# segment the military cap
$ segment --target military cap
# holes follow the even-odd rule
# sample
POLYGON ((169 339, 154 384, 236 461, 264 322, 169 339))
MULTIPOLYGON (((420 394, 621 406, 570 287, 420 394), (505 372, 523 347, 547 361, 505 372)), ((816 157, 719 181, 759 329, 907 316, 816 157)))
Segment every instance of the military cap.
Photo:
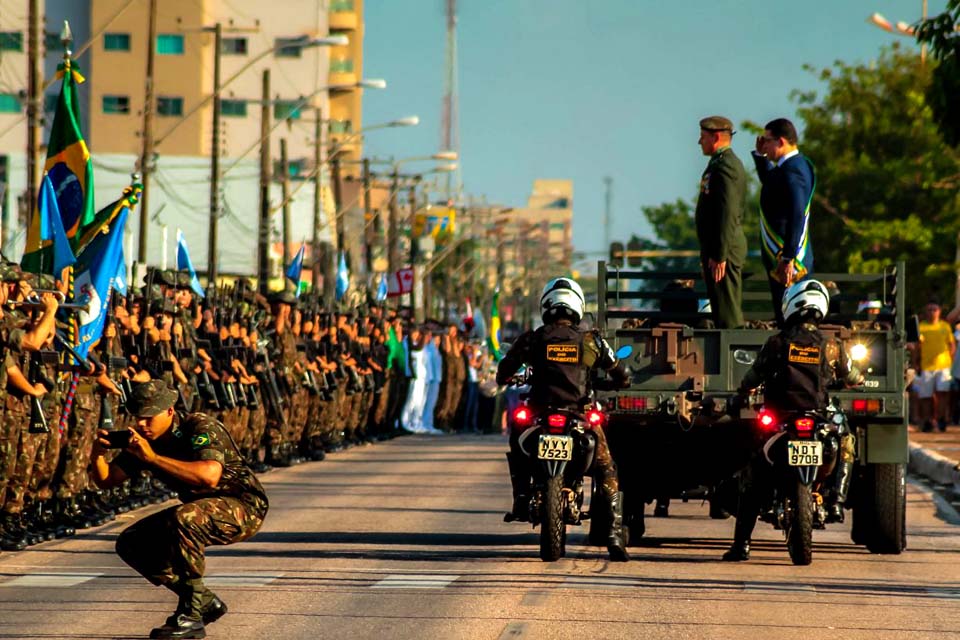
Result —
POLYGON ((20 267, 16 263, 4 261, 3 263, 0 263, 0 281, 7 283, 14 282, 19 282, 23 277, 23 273, 20 267))
POLYGON ((294 305, 297 303, 297 299, 293 293, 289 291, 279 291, 271 294, 268 301, 272 304, 281 304, 294 305))
POLYGON ((178 396, 177 392, 171 388, 163 380, 153 380, 136 385, 126 402, 127 412, 136 417, 151 418, 164 412, 174 406, 178 396))
POLYGON ((701 119, 699 124, 701 129, 709 131, 727 131, 733 133, 734 129, 732 121, 725 117, 716 115, 701 119))
POLYGON ((188 271, 180 271, 176 273, 176 288, 183 290, 192 290, 192 279, 188 271))
POLYGON ((156 300, 151 300, 150 315, 161 314, 176 314, 177 308, 175 304, 168 299, 156 300))

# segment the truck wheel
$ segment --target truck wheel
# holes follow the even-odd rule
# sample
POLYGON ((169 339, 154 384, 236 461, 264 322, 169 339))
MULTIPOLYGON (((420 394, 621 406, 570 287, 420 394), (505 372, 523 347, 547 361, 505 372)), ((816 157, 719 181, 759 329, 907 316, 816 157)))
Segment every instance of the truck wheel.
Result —
MULTIPOLYGON (((610 530, 611 523, 610 518, 610 507, 609 502, 601 491, 599 491, 599 484, 595 478, 591 480, 590 521, 588 536, 589 544, 593 546, 606 547, 610 530)), ((625 506, 627 502, 625 499, 625 506)))
POLYGON ((883 554, 900 554, 906 547, 906 481, 905 464, 874 464, 873 469, 873 487, 865 487, 872 493, 872 533, 865 542, 870 553, 883 554))

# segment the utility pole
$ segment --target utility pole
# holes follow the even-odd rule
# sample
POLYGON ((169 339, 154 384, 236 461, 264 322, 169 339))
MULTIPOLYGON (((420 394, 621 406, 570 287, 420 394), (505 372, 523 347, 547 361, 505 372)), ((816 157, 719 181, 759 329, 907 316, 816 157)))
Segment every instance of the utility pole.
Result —
POLYGON ((270 235, 270 127, 271 106, 270 97, 270 69, 264 69, 262 77, 261 123, 260 156, 260 177, 259 202, 260 210, 258 230, 258 288, 261 294, 266 295, 269 290, 269 253, 270 235))
POLYGON ((362 158, 362 182, 363 194, 362 194, 364 213, 364 245, 365 274, 368 278, 373 270, 374 221, 371 203, 371 186, 370 163, 369 158, 362 158))
MULTIPOLYGON (((389 203, 387 245, 388 271, 391 276, 399 269, 398 240, 398 203, 399 177, 398 168, 395 166, 392 175, 389 203)), ((415 188, 411 188, 411 198, 412 200, 415 188)), ((412 233, 411 235, 411 248, 412 246, 412 233)))
MULTIPOLYGON (((322 211, 322 111, 317 106, 314 127, 314 190, 313 209, 312 242, 311 252, 312 256, 312 286, 314 292, 319 292, 321 266, 329 251, 322 251, 320 245, 319 234, 322 211)), ((323 283, 328 286, 328 280, 323 283)))
POLYGON ((36 210, 39 179, 39 147, 42 134, 41 127, 41 102, 42 82, 40 68, 41 56, 39 36, 41 15, 39 9, 39 0, 29 0, 28 11, 28 22, 27 115, 27 192, 26 196, 27 208, 27 219, 31 220, 36 210))
MULTIPOLYGON (((418 255, 418 241, 414 233, 415 219, 417 209, 416 184, 410 186, 408 198, 410 211, 410 233, 409 256, 410 267, 412 271, 413 278, 412 279, 413 287, 410 294, 410 303, 416 322, 422 322, 424 318, 423 316, 422 299, 423 294, 422 285, 419 281, 416 262, 418 255), (418 297, 418 287, 421 291, 418 297)), ((390 240, 395 243, 395 238, 390 240)), ((396 218, 393 223, 396 225, 396 218)))
POLYGON ((221 113, 222 103, 220 95, 221 83, 222 31, 222 25, 218 21, 213 28, 214 36, 214 69, 213 88, 214 94, 213 103, 210 190, 210 227, 208 239, 208 284, 214 284, 217 279, 218 231, 218 223, 220 215, 220 197, 221 113))
POLYGON ((147 232, 149 221, 149 212, 148 201, 150 194, 149 184, 154 152, 153 119, 155 107, 154 88, 153 84, 154 75, 157 22, 157 8, 158 0, 149 0, 148 15, 148 40, 143 115, 143 122, 141 154, 139 162, 139 169, 143 186, 140 205, 140 220, 138 242, 138 262, 145 265, 147 261, 147 232))
POLYGON ((605 176, 603 180, 605 187, 605 204, 603 228, 604 234, 604 246, 605 250, 609 248, 611 240, 612 214, 612 199, 613 195, 612 190, 613 179, 609 176, 605 176))
POLYGON ((281 181, 283 202, 282 213, 282 241, 283 245, 282 252, 284 269, 289 264, 290 260, 289 250, 290 236, 290 228, 291 224, 290 217, 289 190, 289 165, 287 151, 287 141, 285 137, 280 140, 280 158, 282 177, 281 181))
POLYGON ((343 223, 339 219, 342 200, 340 181, 340 167, 338 158, 334 155, 331 159, 331 179, 333 188, 334 210, 334 215, 327 225, 333 238, 335 238, 335 248, 327 244, 328 249, 324 253, 323 267, 324 271, 324 300, 326 309, 332 309, 335 302, 335 293, 336 271, 338 263, 338 256, 337 251, 345 251, 344 244, 343 223))

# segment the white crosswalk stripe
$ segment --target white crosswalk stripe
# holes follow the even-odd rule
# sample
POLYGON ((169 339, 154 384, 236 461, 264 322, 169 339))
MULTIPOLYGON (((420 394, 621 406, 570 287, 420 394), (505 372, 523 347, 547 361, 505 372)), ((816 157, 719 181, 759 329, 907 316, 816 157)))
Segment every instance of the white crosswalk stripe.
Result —
POLYGON ((209 586, 214 587, 247 587, 264 586, 278 579, 284 575, 283 573, 251 571, 247 572, 217 573, 210 574, 204 577, 204 583, 209 586))
POLYGON ((562 585, 566 588, 589 589, 629 589, 639 587, 642 583, 636 579, 623 578, 612 576, 567 576, 562 585))
POLYGON ((71 587, 79 585, 104 575, 103 573, 81 572, 41 572, 20 576, 0 583, 0 587, 43 587, 56 588, 71 587))
POLYGON ((417 574, 398 574, 396 575, 390 575, 372 585, 372 588, 395 588, 418 589, 441 589, 448 586, 460 577, 459 575, 417 574))

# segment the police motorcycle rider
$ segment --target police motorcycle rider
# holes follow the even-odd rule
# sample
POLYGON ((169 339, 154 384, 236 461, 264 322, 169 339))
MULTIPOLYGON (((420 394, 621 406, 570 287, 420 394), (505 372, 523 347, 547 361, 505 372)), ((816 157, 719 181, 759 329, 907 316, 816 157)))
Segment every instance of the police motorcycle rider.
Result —
MULTIPOLYGON (((764 406, 777 415, 809 411, 822 412, 828 407, 828 386, 838 381, 847 386, 862 384, 864 377, 852 363, 838 340, 826 338, 818 329, 829 308, 829 295, 824 285, 817 280, 807 279, 794 284, 785 291, 781 306, 784 322, 783 331, 768 339, 751 368, 744 376, 737 395, 742 399, 760 385, 764 384, 764 406)), ((763 451, 757 451, 749 468, 749 480, 741 484, 733 544, 722 558, 727 561, 744 561, 749 559, 751 537, 766 494, 772 487, 771 467, 763 451)), ((853 471, 855 438, 852 432, 840 430, 837 462, 832 491, 827 497, 827 522, 843 521, 843 505, 846 499, 853 471)))
MULTIPOLYGON (((591 370, 602 369, 609 374, 614 384, 625 386, 629 378, 611 348, 596 330, 584 333, 579 327, 584 311, 584 297, 581 287, 571 278, 561 277, 550 280, 543 289, 540 300, 541 315, 544 325, 535 330, 522 334, 511 347, 499 364, 496 379, 498 384, 505 385, 525 363, 532 368, 528 403, 535 413, 550 407, 580 410, 589 394, 589 375, 591 370)), ((628 561, 622 530, 622 495, 619 491, 617 473, 602 429, 595 429, 596 443, 594 464, 601 482, 601 489, 609 501, 611 526, 608 542, 608 550, 612 561, 628 561)), ((505 521, 527 521, 532 470, 527 456, 520 448, 519 441, 522 430, 511 425, 509 438, 510 450, 507 454, 513 492, 513 510, 505 516, 505 521)))

